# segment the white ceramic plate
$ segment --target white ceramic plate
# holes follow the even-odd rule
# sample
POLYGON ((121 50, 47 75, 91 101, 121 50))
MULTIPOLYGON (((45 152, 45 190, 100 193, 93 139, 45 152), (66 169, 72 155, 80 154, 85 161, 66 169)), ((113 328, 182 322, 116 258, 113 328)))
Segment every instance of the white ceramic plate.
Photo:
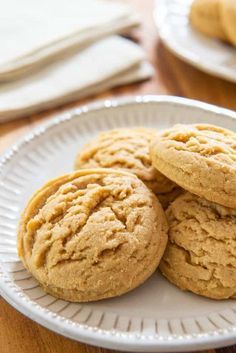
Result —
POLYGON ((160 37, 165 44, 172 52, 185 61, 202 70, 208 73, 228 80, 236 83, 236 49, 232 46, 226 44, 218 40, 211 39, 195 30, 190 24, 188 18, 190 7, 193 0, 156 0, 156 4, 154 12, 154 16, 160 37))
POLYGON ((21 212, 31 194, 47 180, 72 170, 73 162, 77 150, 100 131, 117 127, 139 125, 161 129, 177 123, 188 123, 201 122, 218 124, 236 130, 236 114, 232 112, 202 103, 184 99, 170 97, 146 96, 98 103, 83 107, 53 120, 35 130, 10 149, 0 160, 0 290, 3 297, 18 310, 34 320, 52 330, 80 341, 109 348, 134 351, 156 352, 185 351, 236 344, 236 301, 230 300, 219 302, 181 291, 169 283, 158 273, 154 274, 144 285, 121 297, 88 304, 76 304, 57 299, 45 293, 23 267, 16 254, 16 230, 21 212))

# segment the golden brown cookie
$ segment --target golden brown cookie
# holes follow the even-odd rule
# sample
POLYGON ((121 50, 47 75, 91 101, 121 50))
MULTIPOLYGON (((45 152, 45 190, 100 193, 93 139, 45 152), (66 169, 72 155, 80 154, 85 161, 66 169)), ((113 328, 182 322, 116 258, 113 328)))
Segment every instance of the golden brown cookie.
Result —
POLYGON ((208 36, 215 38, 221 39, 226 41, 227 37, 223 28, 221 20, 220 9, 221 4, 222 0, 194 0, 191 7, 190 14, 190 21, 193 26, 199 31, 208 36))
POLYGON ((191 291, 197 294, 216 299, 223 299, 232 297, 236 298, 236 210, 226 208, 189 193, 185 193, 177 198, 167 210, 167 217, 169 225, 169 241, 164 255, 160 265, 161 272, 173 283, 182 289, 191 291))
POLYGON ((157 268, 166 246, 167 238, 167 224, 164 212, 153 193, 133 174, 110 169, 82 170, 51 180, 35 193, 26 207, 21 219, 18 235, 18 253, 25 266, 40 283, 48 293, 66 300, 86 302, 120 295, 129 291, 143 283, 157 268))
POLYGON ((150 148, 151 158, 154 166, 162 173, 186 190, 212 201, 223 205, 227 207, 236 208, 236 134, 233 132, 220 127, 206 124, 197 124, 193 125, 177 125, 169 129, 162 132, 153 142, 150 148))
POLYGON ((136 175, 156 194, 170 192, 176 185, 155 169, 151 164, 149 153, 149 145, 151 141, 156 135, 156 131, 152 129, 139 128, 129 129, 122 128, 103 132, 80 151, 75 160, 75 169, 99 168, 112 168, 125 170, 136 175))
POLYGON ((221 0, 220 3, 220 15, 221 19, 222 27, 227 37, 232 44, 236 45, 236 1, 234 0, 221 0))

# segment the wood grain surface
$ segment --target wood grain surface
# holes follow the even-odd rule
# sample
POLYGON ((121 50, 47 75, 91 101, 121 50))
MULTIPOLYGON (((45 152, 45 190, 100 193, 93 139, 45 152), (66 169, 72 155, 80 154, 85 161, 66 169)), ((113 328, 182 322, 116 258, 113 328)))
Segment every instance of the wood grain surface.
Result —
MULTIPOLYGON (((236 110, 236 85, 203 73, 178 59, 166 49, 159 39, 152 17, 153 0, 125 0, 130 3, 139 11, 142 16, 142 24, 139 30, 135 30, 134 37, 143 47, 155 68, 155 76, 150 80, 140 84, 135 84, 120 88, 117 88, 96 96, 61 107, 57 110, 53 110, 21 119, 17 121, 7 123, 0 125, 0 152, 4 151, 8 146, 16 141, 18 137, 27 132, 36 125, 50 118, 59 112, 71 108, 99 99, 128 95, 153 94, 164 94, 181 96, 196 99, 215 104, 236 110)), ((4 301, 0 297, 0 353, 104 353, 113 352, 105 349, 96 348, 67 339, 46 329, 20 314, 4 301)), ((236 346, 233 347, 223 348, 216 350, 208 350, 203 353, 236 353, 236 346)))

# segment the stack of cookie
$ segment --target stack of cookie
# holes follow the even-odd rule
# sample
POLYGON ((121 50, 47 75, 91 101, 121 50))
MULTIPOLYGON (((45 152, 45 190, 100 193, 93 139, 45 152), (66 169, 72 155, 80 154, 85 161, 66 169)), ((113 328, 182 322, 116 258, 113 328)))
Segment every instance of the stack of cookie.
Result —
POLYGON ((169 241, 160 268, 162 272, 169 280, 182 289, 215 299, 236 298, 236 134, 226 129, 210 125, 178 125, 161 133, 152 144, 150 150, 151 158, 155 167, 166 176, 187 191, 177 198, 169 207, 166 213, 169 225, 169 241))
POLYGON ((232 44, 232 45, 236 45, 236 0, 194 0, 191 7, 190 16, 190 21, 195 28, 204 34, 211 37, 223 40, 232 44))
POLYGON ((75 166, 76 172, 62 176, 49 182, 33 195, 22 216, 18 237, 18 252, 25 266, 49 293, 61 298, 72 301, 88 301, 117 296, 127 292, 143 283, 157 268, 161 260, 160 269, 168 279, 179 287, 199 294, 218 299, 236 297, 236 137, 234 133, 224 129, 208 125, 180 125, 159 134, 155 130, 142 128, 118 129, 104 132, 84 147, 76 157, 75 166), (169 224, 169 242, 167 220, 169 224))

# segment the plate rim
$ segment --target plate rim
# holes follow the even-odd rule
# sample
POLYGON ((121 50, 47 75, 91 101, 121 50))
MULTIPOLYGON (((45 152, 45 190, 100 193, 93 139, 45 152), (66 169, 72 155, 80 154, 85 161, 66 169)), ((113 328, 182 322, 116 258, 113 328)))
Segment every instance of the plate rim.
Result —
POLYGON ((94 102, 82 105, 76 108, 69 109, 61 113, 57 114, 47 121, 39 124, 39 125, 33 128, 22 136, 18 138, 14 144, 12 144, 0 153, 0 176, 1 174, 1 169, 14 154, 25 144, 45 133, 49 129, 57 125, 73 119, 83 114, 104 109, 110 109, 122 106, 143 103, 141 104, 156 103, 167 103, 178 106, 183 105, 187 107, 200 109, 207 112, 210 111, 218 115, 225 115, 229 118, 236 119, 236 112, 232 110, 208 103, 193 99, 170 95, 159 95, 147 94, 145 95, 137 95, 117 96, 116 98, 106 99, 99 99, 94 102))
MULTIPOLYGON (((170 41, 167 37, 163 32, 162 27, 159 22, 158 9, 159 3, 158 5, 158 0, 155 0, 154 5, 153 16, 154 22, 158 31, 159 36, 162 41, 171 53, 175 55, 180 59, 192 66, 202 71, 203 72, 222 79, 226 80, 230 82, 236 83, 236 73, 234 77, 231 74, 224 71, 223 72, 213 68, 210 64, 205 63, 201 60, 199 60, 199 56, 195 55, 189 50, 187 50, 177 45, 176 46, 174 41, 170 41)), ((161 1, 167 1, 163 0, 161 1)))
MULTIPOLYGON (((18 296, 17 301, 14 295, 4 290, 4 284, 5 282, 0 260, 0 295, 16 309, 31 319, 53 331, 79 341, 86 343, 102 346, 106 348, 141 351, 146 348, 150 351, 177 351, 180 349, 186 351, 204 348, 216 348, 236 343, 236 325, 226 329, 220 329, 213 332, 206 333, 179 335, 175 335, 164 337, 156 334, 151 336, 143 335, 132 333, 123 333, 110 330, 100 329, 81 324, 74 324, 75 329, 72 333, 72 326, 70 320, 56 317, 52 313, 46 317, 44 312, 39 312, 37 309, 38 303, 33 305, 24 301, 24 304, 18 296), (58 324, 63 321, 65 324, 58 324)), ((63 113, 38 126, 18 140, 15 144, 8 148, 4 154, 0 157, 0 175, 1 175, 3 167, 14 155, 23 146, 46 132, 57 125, 76 118, 87 113, 104 109, 112 109, 134 104, 164 103, 198 109, 217 114, 222 114, 232 119, 236 119, 236 112, 209 104, 189 99, 163 95, 159 96, 153 95, 143 95, 145 96, 124 97, 97 101, 63 113)))

